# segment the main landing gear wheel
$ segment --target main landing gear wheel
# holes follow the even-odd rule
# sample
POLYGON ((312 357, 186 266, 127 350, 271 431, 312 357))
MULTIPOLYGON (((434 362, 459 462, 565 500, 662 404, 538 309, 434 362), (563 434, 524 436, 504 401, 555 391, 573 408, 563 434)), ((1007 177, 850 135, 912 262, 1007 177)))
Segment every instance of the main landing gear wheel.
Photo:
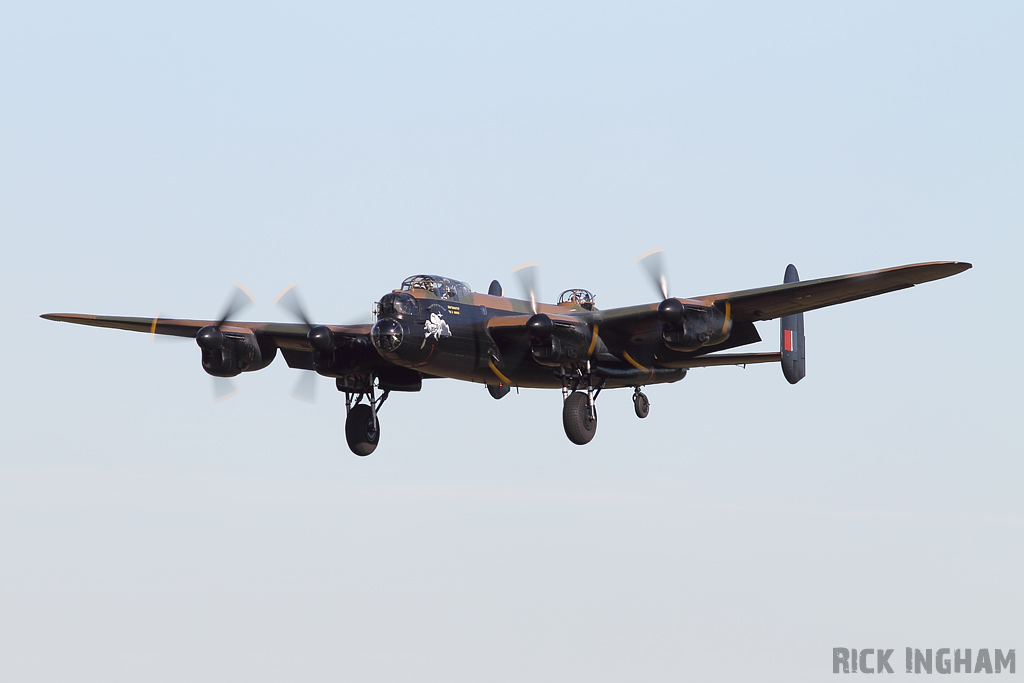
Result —
POLYGON ((374 451, 378 443, 380 434, 379 427, 374 418, 373 411, 370 405, 361 403, 352 407, 348 414, 345 425, 346 438, 349 447, 353 453, 359 456, 367 456, 374 451))
POLYGON ((638 390, 633 394, 633 400, 636 416, 642 419, 648 416, 650 408, 650 403, 645 394, 638 390))
POLYGON ((596 407, 591 417, 588 395, 583 392, 572 392, 565 400, 563 406, 563 425, 567 436, 574 444, 585 445, 592 440, 597 430, 597 422, 596 407))

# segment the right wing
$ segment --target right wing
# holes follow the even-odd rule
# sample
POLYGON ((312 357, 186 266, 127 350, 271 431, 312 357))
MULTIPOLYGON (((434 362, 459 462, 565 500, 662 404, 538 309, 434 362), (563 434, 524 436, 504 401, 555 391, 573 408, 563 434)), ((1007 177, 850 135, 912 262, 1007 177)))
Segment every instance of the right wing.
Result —
MULTIPOLYGON (((44 319, 83 325, 141 332, 150 334, 194 338, 200 329, 208 325, 217 325, 220 321, 208 320, 172 319, 74 314, 46 314, 39 317, 44 319)), ((228 321, 221 325, 226 330, 250 331, 262 338, 269 338, 282 352, 289 367, 311 369, 311 348, 306 336, 311 326, 302 323, 238 322, 228 321)), ((371 324, 359 325, 327 325, 339 340, 354 337, 369 337, 371 324)))

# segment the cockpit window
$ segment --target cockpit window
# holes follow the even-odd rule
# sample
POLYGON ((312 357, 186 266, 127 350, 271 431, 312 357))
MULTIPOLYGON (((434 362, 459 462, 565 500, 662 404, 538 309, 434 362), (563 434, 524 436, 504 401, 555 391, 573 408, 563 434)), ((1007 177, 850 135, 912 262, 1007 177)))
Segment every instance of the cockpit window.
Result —
POLYGON ((558 300, 558 304, 570 307, 574 307, 578 306, 586 310, 594 310, 595 306, 594 302, 595 298, 593 294, 587 290, 583 289, 570 289, 562 292, 558 300))
POLYGON ((443 277, 431 275, 417 275, 407 278, 402 284, 401 291, 423 290, 440 299, 457 300, 470 296, 471 290, 466 283, 443 277))

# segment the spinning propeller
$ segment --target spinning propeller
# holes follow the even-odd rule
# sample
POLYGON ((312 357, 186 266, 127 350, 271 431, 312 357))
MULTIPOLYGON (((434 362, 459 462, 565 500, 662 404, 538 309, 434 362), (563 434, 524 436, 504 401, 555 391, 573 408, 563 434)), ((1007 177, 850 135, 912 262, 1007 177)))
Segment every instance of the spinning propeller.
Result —
POLYGON ((662 298, 657 310, 660 318, 667 326, 674 327, 682 321, 684 314, 684 306, 678 299, 669 297, 668 281, 664 271, 663 255, 664 251, 662 248, 655 248, 641 255, 638 259, 638 263, 643 267, 650 277, 653 285, 662 298))
MULTIPOLYGON (((275 298, 274 303, 282 307, 309 327, 307 338, 314 352, 322 353, 332 351, 335 347, 335 340, 333 332, 327 326, 314 324, 299 296, 296 286, 292 282, 275 298)), ((301 375, 291 394, 296 399, 309 403, 314 403, 316 399, 316 372, 311 370, 301 375)), ((358 321, 350 324, 357 324, 365 321, 358 321)))
POLYGON ((536 286, 538 266, 538 262, 529 262, 516 267, 513 271, 517 276, 523 289, 526 299, 530 302, 530 306, 533 313, 536 314, 538 309, 537 304, 536 286))
POLYGON ((295 283, 291 283, 282 290, 274 299, 274 304, 282 307, 306 325, 312 327, 312 324, 304 306, 299 297, 295 283))
MULTIPOLYGON (((249 305, 256 302, 249 290, 239 283, 219 316, 216 324, 203 327, 198 332, 196 337, 197 345, 206 350, 218 350, 224 345, 224 335, 221 328, 227 321, 249 305)), ((235 383, 229 378, 213 376, 214 400, 219 402, 229 399, 238 393, 235 383)))
POLYGON ((551 336, 553 328, 551 320, 546 314, 538 313, 537 296, 536 291, 537 273, 539 269, 537 262, 528 262, 512 270, 518 277, 525 294, 529 302, 533 314, 526 323, 527 331, 532 340, 539 342, 546 340, 551 336))
MULTIPOLYGON (((311 329, 307 332, 307 337, 314 349, 323 351, 330 350, 334 345, 333 334, 328 327, 313 325, 305 307, 300 298, 294 282, 285 287, 274 300, 275 304, 283 308, 311 329)), ((309 370, 301 374, 291 393, 292 398, 311 404, 316 403, 316 371, 309 370)))
POLYGON ((637 260, 648 274, 655 289, 661 296, 662 300, 669 299, 669 291, 667 278, 664 271, 663 255, 664 251, 662 248, 655 248, 641 255, 637 260))

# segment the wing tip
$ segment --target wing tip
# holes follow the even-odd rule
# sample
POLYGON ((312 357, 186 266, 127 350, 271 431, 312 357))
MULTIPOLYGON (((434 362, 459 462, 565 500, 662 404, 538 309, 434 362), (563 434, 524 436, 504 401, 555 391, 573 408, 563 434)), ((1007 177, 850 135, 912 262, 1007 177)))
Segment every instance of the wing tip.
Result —
POLYGON ((97 319, 97 315, 83 314, 59 313, 48 313, 40 315, 40 318, 60 322, 78 322, 93 321, 97 319))
POLYGON ((923 284, 930 281, 947 278, 961 273, 973 267, 973 263, 957 261, 942 261, 930 263, 919 264, 925 268, 918 272, 929 273, 928 279, 923 279, 919 282, 914 281, 914 284, 923 284))

